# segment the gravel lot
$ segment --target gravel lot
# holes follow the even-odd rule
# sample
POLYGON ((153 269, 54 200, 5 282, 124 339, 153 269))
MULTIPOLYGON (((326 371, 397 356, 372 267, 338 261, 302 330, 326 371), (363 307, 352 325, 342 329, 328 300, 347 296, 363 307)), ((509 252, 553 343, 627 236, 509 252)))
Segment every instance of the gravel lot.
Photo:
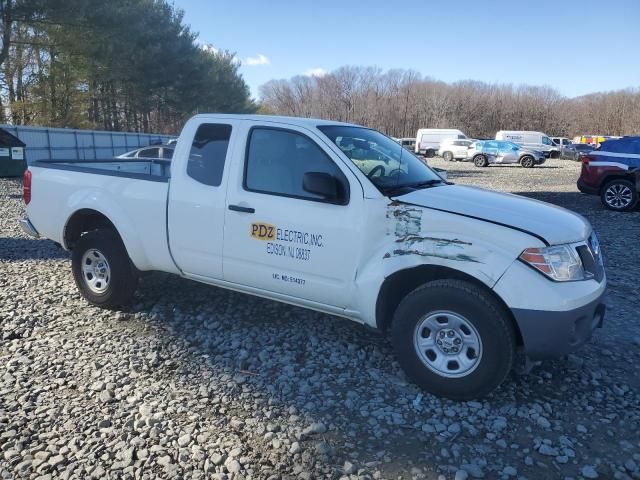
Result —
POLYGON ((47 240, 30 239, 19 230, 16 221, 23 213, 19 182, 0 178, 0 478, 209 478, 226 479, 301 478, 414 478, 463 480, 467 478, 591 478, 611 479, 640 478, 640 307, 640 269, 636 246, 640 237, 640 212, 617 214, 604 210, 597 197, 580 196, 575 187, 579 164, 552 159, 546 166, 529 170, 509 166, 479 169, 471 165, 431 159, 430 164, 448 169, 451 181, 518 193, 564 206, 585 215, 595 226, 606 256, 609 287, 607 321, 590 344, 569 358, 544 363, 525 376, 511 375, 498 391, 481 402, 454 403, 425 394, 404 379, 387 340, 341 319, 156 273, 144 277, 134 307, 128 311, 104 311, 87 305, 78 295, 71 276, 69 256, 47 240))

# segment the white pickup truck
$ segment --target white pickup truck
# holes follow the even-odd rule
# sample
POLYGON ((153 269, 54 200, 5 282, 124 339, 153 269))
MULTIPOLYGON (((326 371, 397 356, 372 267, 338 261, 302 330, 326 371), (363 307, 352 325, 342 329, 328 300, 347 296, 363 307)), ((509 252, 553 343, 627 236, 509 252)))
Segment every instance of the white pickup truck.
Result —
POLYGON ((505 379, 519 350, 532 361, 563 355, 583 344, 603 321, 606 279, 599 244, 590 224, 577 214, 541 202, 447 182, 401 145, 373 129, 323 120, 263 116, 207 114, 189 119, 178 140, 172 160, 59 161, 34 163, 24 176, 24 193, 28 216, 20 221, 28 234, 46 236, 72 252, 72 271, 79 290, 91 304, 108 307, 126 305, 133 297, 139 271, 160 271, 344 317, 390 334, 399 362, 410 378, 429 392, 456 399, 478 398, 492 391, 505 379))

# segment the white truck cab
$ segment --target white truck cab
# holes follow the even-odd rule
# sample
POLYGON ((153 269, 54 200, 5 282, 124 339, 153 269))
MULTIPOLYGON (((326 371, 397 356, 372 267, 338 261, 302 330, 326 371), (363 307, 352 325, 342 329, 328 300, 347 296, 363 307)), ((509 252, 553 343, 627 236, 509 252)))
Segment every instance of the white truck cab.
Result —
POLYGON ((139 271, 159 270, 214 285, 338 315, 390 334, 400 363, 410 378, 430 392, 456 399, 479 398, 499 386, 511 368, 518 349, 533 361, 568 353, 587 341, 604 316, 605 273, 597 237, 585 218, 558 207, 520 197, 447 183, 419 159, 393 140, 370 128, 324 120, 261 116, 207 114, 189 119, 176 143, 173 160, 136 160, 35 162, 25 174, 24 185, 28 217, 21 221, 25 231, 51 239, 72 252, 72 269, 79 290, 91 304, 111 307, 125 305, 132 299, 139 271))

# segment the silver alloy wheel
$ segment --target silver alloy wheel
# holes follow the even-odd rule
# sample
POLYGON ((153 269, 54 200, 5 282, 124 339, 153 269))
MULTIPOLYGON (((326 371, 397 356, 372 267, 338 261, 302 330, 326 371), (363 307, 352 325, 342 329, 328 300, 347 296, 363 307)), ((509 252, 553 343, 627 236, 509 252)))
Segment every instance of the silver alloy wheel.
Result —
POLYGON ((443 158, 446 161, 452 161, 453 159, 453 155, 452 153, 447 151, 447 152, 444 153, 443 158))
POLYGON ((430 313, 417 324, 414 334, 414 347, 421 361, 432 371, 438 375, 447 378, 459 378, 468 375, 474 371, 480 363, 482 356, 482 341, 474 325, 461 315, 450 311, 437 311, 430 313))
POLYGON ((106 258, 98 249, 89 249, 84 254, 82 258, 82 274, 85 284, 93 293, 102 294, 107 290, 111 278, 110 267, 106 258))
POLYGON ((533 167, 533 158, 529 156, 525 156, 522 160, 521 163, 523 167, 528 168, 533 167))
POLYGON ((613 184, 606 189, 605 194, 605 200, 607 204, 613 208, 618 209, 623 209, 627 207, 631 204, 633 197, 633 193, 630 188, 626 185, 622 184, 613 184))

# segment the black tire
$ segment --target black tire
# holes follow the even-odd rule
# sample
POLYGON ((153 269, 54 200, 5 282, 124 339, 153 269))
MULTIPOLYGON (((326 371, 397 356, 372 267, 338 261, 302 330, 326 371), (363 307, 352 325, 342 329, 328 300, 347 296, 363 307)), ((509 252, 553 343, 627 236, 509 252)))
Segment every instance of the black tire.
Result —
POLYGON ((534 158, 530 155, 525 155, 521 158, 520 162, 521 166, 525 168, 533 168, 535 164, 535 162, 534 158))
MULTIPOLYGON (((72 253, 72 269, 75 282, 80 292, 88 302, 99 307, 112 308, 129 305, 136 290, 138 278, 137 272, 130 260, 125 247, 117 233, 110 229, 97 229, 82 235, 74 247, 72 253), (99 258, 106 259, 108 275, 101 286, 105 291, 96 292, 90 285, 89 277, 93 277, 92 273, 84 274, 83 269, 83 258, 87 262, 93 262, 92 258, 85 258, 85 254, 90 257, 97 251, 99 258)), ((88 268, 93 266, 87 263, 88 268)))
POLYGON ((502 383, 513 366, 516 343, 515 335, 508 313, 490 293, 471 283, 459 280, 437 280, 425 284, 413 291, 403 299, 395 312, 392 327, 392 340, 400 365, 408 376, 423 389, 436 395, 456 400, 468 400, 482 397, 494 390, 502 383), (481 341, 480 356, 474 369, 467 374, 456 378, 449 378, 434 371, 422 360, 414 343, 418 326, 429 313, 445 311, 462 316, 474 327, 481 341))
POLYGON ((488 161, 486 156, 481 154, 474 157, 473 161, 475 166, 478 167, 487 167, 488 165, 488 161))
POLYGON ((435 150, 431 149, 429 149, 425 151, 425 155, 423 155, 427 158, 431 158, 435 157, 435 150))
POLYGON ((613 211, 629 211, 634 209, 638 202, 638 192, 633 182, 623 179, 615 179, 608 182, 601 188, 601 200, 604 206, 613 211))
POLYGON ((443 153, 443 159, 450 162, 454 160, 454 158, 452 152, 447 151, 443 153))

